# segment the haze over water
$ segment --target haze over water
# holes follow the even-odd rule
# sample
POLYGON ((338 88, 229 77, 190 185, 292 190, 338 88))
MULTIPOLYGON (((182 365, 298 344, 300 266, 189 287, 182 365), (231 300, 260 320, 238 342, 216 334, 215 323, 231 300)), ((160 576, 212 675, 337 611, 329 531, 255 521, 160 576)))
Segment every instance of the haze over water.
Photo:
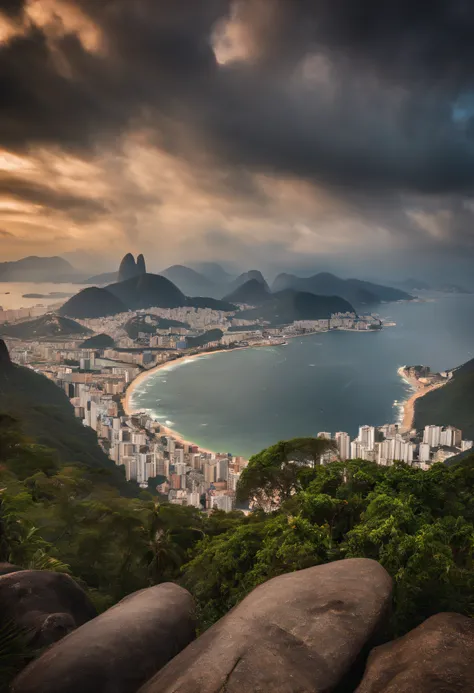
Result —
POLYGON ((136 407, 148 409, 187 438, 209 449, 248 456, 279 440, 298 436, 315 435, 320 431, 348 431, 353 437, 362 424, 379 425, 396 420, 401 412, 393 401, 403 401, 410 393, 409 386, 396 374, 400 365, 426 364, 438 371, 454 367, 474 357, 474 324, 470 318, 474 311, 474 295, 449 295, 430 302, 383 305, 378 313, 394 320, 398 326, 371 333, 332 332, 291 339, 286 347, 256 348, 207 356, 154 373, 136 389, 133 400, 136 407))

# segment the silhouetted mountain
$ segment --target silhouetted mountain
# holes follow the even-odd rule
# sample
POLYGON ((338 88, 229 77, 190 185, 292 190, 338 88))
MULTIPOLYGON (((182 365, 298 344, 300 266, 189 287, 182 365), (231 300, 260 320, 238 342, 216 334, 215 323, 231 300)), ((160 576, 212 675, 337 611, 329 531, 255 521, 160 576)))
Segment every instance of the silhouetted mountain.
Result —
POLYGON ((106 285, 118 281, 118 272, 110 272, 90 277, 77 283, 85 284, 100 285, 106 285))
POLYGON ((275 325, 282 325, 289 324, 297 320, 313 320, 329 318, 333 313, 344 312, 355 312, 353 306, 347 301, 337 296, 320 296, 306 292, 300 292, 288 289, 271 295, 269 300, 263 303, 258 307, 239 313, 239 318, 254 320, 262 320, 275 325))
POLYGON ((422 430, 427 425, 454 426, 462 430, 464 439, 474 439, 474 358, 461 366, 452 370, 452 378, 443 386, 429 392, 416 400, 415 405, 414 427, 418 430, 422 430))
POLYGON ((228 301, 206 297, 191 297, 187 299, 186 305, 190 307, 199 308, 207 308, 212 309, 217 311, 221 311, 228 312, 234 311, 238 308, 233 304, 229 303, 228 301))
POLYGON ((136 264, 133 254, 129 253, 122 258, 118 273, 118 282, 122 282, 146 274, 145 260, 143 255, 139 255, 136 264))
POLYGON ((103 349, 112 348, 116 345, 113 339, 110 335, 103 333, 94 335, 85 340, 80 346, 80 348, 89 349, 103 349))
POLYGON ((288 274, 281 274, 277 276, 271 289, 275 292, 290 288, 299 291, 304 291, 323 296, 340 296, 356 306, 369 305, 384 302, 403 300, 409 300, 413 298, 406 292, 393 288, 355 279, 344 280, 330 273, 320 273, 307 278, 303 278, 288 274))
POLYGON ((270 293, 270 289, 268 285, 261 272, 257 270, 251 270, 240 275, 232 282, 228 288, 228 293, 231 293, 244 284, 251 280, 255 280, 262 284, 270 293))
MULTIPOLYGON (((87 474, 87 467, 101 473, 102 480, 118 487, 124 495, 131 496, 137 495, 135 488, 127 482, 123 473, 106 455, 98 445, 96 433, 90 428, 83 426, 80 420, 75 417, 73 408, 65 392, 46 377, 28 368, 5 362, 4 358, 0 368, 0 410, 21 421, 25 433, 37 443, 56 450, 61 461, 78 463, 84 465, 84 474, 87 474)), ((5 352, 5 345, 0 340, 0 354, 5 352)))
POLYGON ((125 281, 116 283, 108 286, 106 290, 122 301, 128 309, 135 310, 153 307, 174 308, 186 305, 187 300, 184 294, 170 281, 161 275, 149 274, 145 274, 125 281))
POLYGON ((21 339, 34 339, 41 338, 78 336, 90 334, 91 330, 70 319, 61 316, 56 314, 46 314, 34 319, 11 324, 6 323, 0 326, 0 333, 4 336, 21 339))
POLYGON ((160 272, 160 275, 166 278, 172 282, 185 294, 189 296, 210 296, 216 298, 220 298, 222 294, 222 288, 203 275, 188 267, 180 265, 174 265, 160 272))
POLYGON ((210 262, 193 263, 190 267, 202 275, 203 275, 212 282, 219 285, 228 285, 235 279, 235 275, 228 272, 220 265, 218 263, 210 262))
POLYGON ((95 287, 89 287, 84 289, 67 301, 59 310, 59 315, 82 319, 91 318, 99 318, 126 312, 127 308, 121 300, 107 289, 95 287))
POLYGON ((40 282, 48 282, 73 281, 79 274, 72 265, 61 257, 42 257, 30 256, 17 261, 0 263, 0 282, 17 281, 40 282))
POLYGON ((254 278, 249 280, 224 297, 224 300, 234 303, 241 303, 256 306, 271 298, 271 294, 266 284, 266 282, 262 283, 257 279, 254 278))
POLYGON ((136 267, 138 275, 139 274, 147 274, 145 259, 143 254, 139 254, 137 257, 136 267))
POLYGON ((0 339, 0 367, 5 366, 9 366, 11 363, 11 361, 8 349, 3 339, 0 339))
POLYGON ((135 260, 132 254, 128 252, 123 258, 120 264, 118 274, 118 282, 126 281, 136 276, 137 274, 135 260))

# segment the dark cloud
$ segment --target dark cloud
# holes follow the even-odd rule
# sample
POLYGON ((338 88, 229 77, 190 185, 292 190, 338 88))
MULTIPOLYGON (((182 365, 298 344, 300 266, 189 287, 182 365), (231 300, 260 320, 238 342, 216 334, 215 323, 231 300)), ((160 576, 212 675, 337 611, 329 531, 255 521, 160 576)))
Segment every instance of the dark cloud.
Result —
POLYGON ((25 0, 0 0, 0 12, 2 12, 6 15, 15 19, 19 18, 22 16, 25 4, 25 0))
POLYGON ((89 221, 99 216, 104 215, 107 211, 106 207, 98 201, 64 192, 56 188, 27 181, 18 177, 5 175, 0 178, 0 195, 11 199, 15 199, 46 207, 48 209, 65 213, 75 221, 89 221))
MULTIPOLYGON (((421 230, 407 215, 403 195, 436 196, 435 207, 448 204, 459 222, 450 224, 448 233, 461 245, 470 239, 472 210, 463 206, 463 198, 472 194, 474 183, 474 6, 470 0, 242 0, 233 3, 229 0, 76 0, 75 4, 96 27, 101 38, 100 51, 87 50, 80 33, 55 32, 55 37, 25 18, 23 33, 0 46, 0 146, 24 152, 34 143, 78 150, 84 157, 93 156, 97 148, 114 144, 121 133, 146 127, 154 136, 154 142, 173 154, 194 162, 197 149, 212 157, 241 195, 253 195, 247 172, 302 178, 334 191, 374 222, 386 214, 405 236, 417 236, 421 230), (237 20, 251 55, 248 60, 220 65, 213 50, 216 28, 237 20)), ((48 202, 46 193, 11 180, 9 191, 27 200, 40 199, 78 214, 82 204, 87 213, 101 213, 90 202, 59 197, 48 202)), ((2 0, 1 9, 20 17, 22 3, 2 0)))

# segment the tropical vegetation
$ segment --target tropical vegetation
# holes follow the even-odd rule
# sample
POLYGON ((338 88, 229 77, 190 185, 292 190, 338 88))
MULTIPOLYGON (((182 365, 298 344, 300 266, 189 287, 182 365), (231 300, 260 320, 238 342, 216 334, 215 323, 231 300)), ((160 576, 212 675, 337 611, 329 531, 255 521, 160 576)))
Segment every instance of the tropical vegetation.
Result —
POLYGON ((146 490, 128 499, 102 475, 88 474, 86 466, 64 461, 57 452, 26 437, 18 420, 4 413, 0 419, 0 559, 23 567, 70 572, 86 590, 101 611, 131 592, 170 579, 181 583, 194 594, 203 629, 222 616, 254 587, 277 575, 348 557, 367 557, 380 562, 394 579, 394 605, 391 623, 393 634, 402 634, 435 612, 450 610, 470 615, 474 612, 474 458, 466 459, 451 467, 436 463, 427 472, 399 463, 387 468, 361 460, 320 464, 320 455, 332 451, 329 441, 304 438, 279 443, 254 456, 242 475, 238 491, 239 500, 253 505, 249 511, 203 513, 194 508, 169 504, 146 490))

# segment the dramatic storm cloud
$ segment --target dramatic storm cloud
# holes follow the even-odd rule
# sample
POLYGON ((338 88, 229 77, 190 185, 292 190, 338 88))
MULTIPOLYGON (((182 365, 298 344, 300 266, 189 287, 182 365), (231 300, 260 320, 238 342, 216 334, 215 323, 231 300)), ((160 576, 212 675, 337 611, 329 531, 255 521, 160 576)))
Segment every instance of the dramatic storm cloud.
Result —
POLYGON ((204 259, 230 260, 244 266, 250 257, 262 266, 347 267, 374 274, 389 271, 392 262, 418 266, 422 257, 436 273, 461 258, 467 263, 473 254, 474 168, 474 6, 467 0, 242 0, 0 0, 0 248, 7 259, 22 256, 28 248, 39 254, 90 251, 101 267, 127 250, 146 251, 155 270, 171 262, 204 259))

